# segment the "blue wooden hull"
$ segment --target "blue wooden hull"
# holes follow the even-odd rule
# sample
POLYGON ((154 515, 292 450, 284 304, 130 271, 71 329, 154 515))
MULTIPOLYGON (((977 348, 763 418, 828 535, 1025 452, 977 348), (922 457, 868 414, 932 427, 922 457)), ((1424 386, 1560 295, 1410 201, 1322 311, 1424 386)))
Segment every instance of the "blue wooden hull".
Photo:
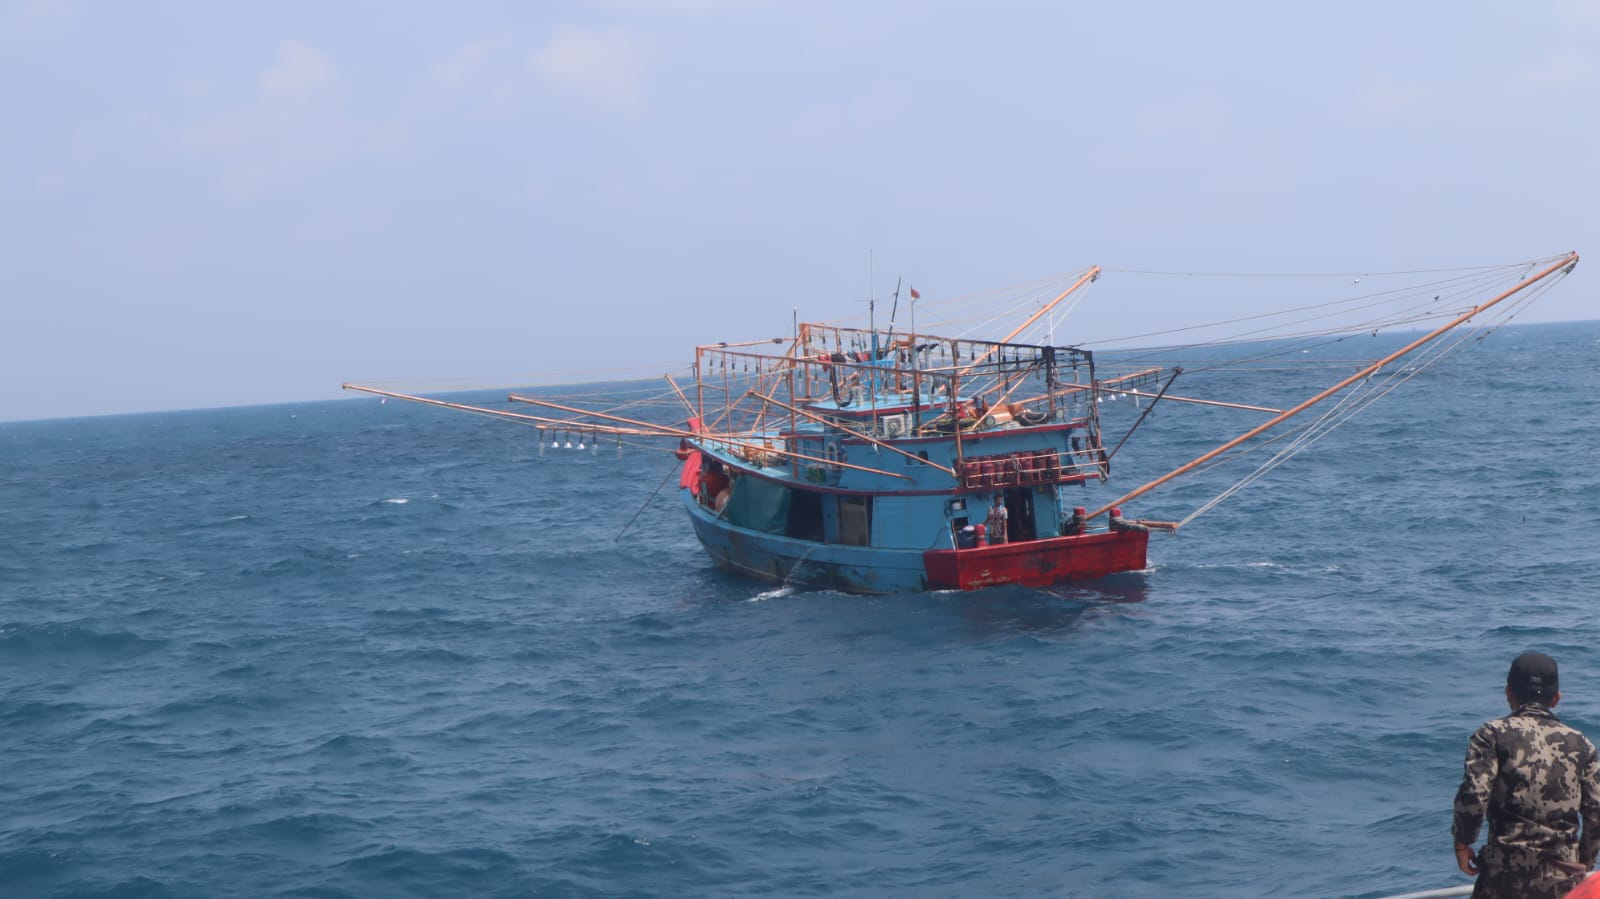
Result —
POLYGON ((767 582, 837 590, 848 593, 873 594, 922 591, 928 589, 923 550, 835 545, 820 543, 760 532, 732 525, 695 500, 690 490, 679 490, 697 537, 708 554, 720 566, 767 582))

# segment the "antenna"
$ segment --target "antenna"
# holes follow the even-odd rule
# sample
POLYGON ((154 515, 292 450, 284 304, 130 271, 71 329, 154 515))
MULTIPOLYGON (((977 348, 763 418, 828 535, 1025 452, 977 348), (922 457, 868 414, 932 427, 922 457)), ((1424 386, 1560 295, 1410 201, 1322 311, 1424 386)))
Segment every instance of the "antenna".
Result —
POLYGON ((874 250, 869 247, 869 333, 875 333, 875 298, 874 275, 874 250))

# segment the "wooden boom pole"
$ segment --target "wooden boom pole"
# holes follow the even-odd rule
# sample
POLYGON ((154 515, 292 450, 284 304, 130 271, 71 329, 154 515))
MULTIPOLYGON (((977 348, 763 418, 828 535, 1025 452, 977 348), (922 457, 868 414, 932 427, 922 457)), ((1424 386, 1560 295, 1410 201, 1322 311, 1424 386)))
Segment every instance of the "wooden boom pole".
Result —
POLYGON ((548 418, 479 407, 395 392, 344 382, 342 389, 360 392, 427 405, 542 425, 554 421, 548 418))
POLYGON ((634 429, 624 429, 605 425, 514 413, 455 403, 346 383, 341 388, 417 403, 551 427, 555 429, 592 430, 609 434, 626 434, 638 436, 677 437, 688 439, 720 441, 731 447, 737 446, 814 462, 907 480, 909 476, 762 446, 730 436, 723 438, 711 438, 702 433, 598 413, 515 395, 510 399, 577 413, 605 418, 639 426, 634 429))
POLYGON ((568 406, 513 393, 508 398, 513 401, 532 404, 583 415, 652 428, 657 436, 674 436, 697 440, 703 444, 720 442, 729 446, 789 457, 798 460, 811 461, 907 480, 909 476, 863 466, 859 466, 766 446, 755 442, 755 438, 741 438, 730 434, 721 436, 665 426, 661 426, 590 410, 568 406))
POLYGON ((1007 343, 1022 333, 1036 321, 1085 284, 1097 279, 1101 272, 1101 268, 1097 265, 1092 267, 1086 272, 1072 285, 1050 302, 1037 311, 1009 334, 1002 338, 998 343, 1007 343))
POLYGON ((662 375, 681 401, 689 415, 693 417, 696 411, 683 391, 669 373, 662 375))
POLYGON ((1576 264, 1579 258, 1577 252, 1570 252, 1555 263, 1482 304, 1471 309, 1444 325, 1410 343, 1401 349, 1369 365, 1352 375, 1260 425, 1154 480, 1089 513, 1086 518, 1093 519, 1186 473, 1326 399, 1354 383, 1370 376, 1387 365, 1459 326, 1486 310, 1553 274, 1576 264))

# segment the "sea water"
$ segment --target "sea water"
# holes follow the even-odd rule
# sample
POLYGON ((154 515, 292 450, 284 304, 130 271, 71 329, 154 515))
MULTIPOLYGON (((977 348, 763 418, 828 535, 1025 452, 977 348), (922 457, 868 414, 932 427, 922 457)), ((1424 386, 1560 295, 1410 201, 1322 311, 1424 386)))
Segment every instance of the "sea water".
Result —
MULTIPOLYGON (((1437 366, 1175 536, 1153 535, 1149 571, 1054 594, 1024 589, 871 597, 772 587, 713 569, 676 503, 669 452, 538 450, 533 429, 376 399, 0 425, 0 894, 8 897, 1025 896, 1367 896, 1464 883, 1450 853, 1450 806, 1468 733, 1504 710, 1500 686, 1512 655, 1536 647, 1562 662, 1565 720, 1600 736, 1600 475, 1600 323, 1512 327, 1437 366)), ((1162 407, 1114 462, 1115 486, 1127 488, 1209 446, 1198 423, 1162 407)), ((1130 503, 1130 515, 1177 518, 1226 484, 1204 481, 1130 503)))

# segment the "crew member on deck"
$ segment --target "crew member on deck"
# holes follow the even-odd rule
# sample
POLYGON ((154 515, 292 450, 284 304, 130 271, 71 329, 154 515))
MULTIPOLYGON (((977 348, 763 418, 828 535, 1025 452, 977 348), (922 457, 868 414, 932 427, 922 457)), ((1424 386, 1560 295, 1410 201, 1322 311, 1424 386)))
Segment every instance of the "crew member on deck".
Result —
POLYGON ((701 504, 719 513, 726 504, 731 484, 730 479, 724 467, 713 459, 708 465, 701 478, 700 500, 701 504))
POLYGON ((988 542, 992 544, 1003 544, 1007 542, 1007 528, 1008 512, 1004 504, 1003 494, 996 493, 993 498, 993 506, 989 509, 986 521, 986 531, 988 542))
POLYGON ((1472 895, 1476 899, 1560 899, 1580 883, 1600 852, 1600 759, 1593 744, 1582 733, 1562 723, 1552 710, 1560 700, 1557 663, 1545 654, 1529 652, 1514 659, 1504 693, 1512 714, 1484 723, 1471 737, 1465 760, 1464 776, 1455 799, 1453 831, 1457 864, 1464 873, 1477 878, 1472 895), (1476 856, 1471 848, 1486 817, 1489 837, 1476 856))

